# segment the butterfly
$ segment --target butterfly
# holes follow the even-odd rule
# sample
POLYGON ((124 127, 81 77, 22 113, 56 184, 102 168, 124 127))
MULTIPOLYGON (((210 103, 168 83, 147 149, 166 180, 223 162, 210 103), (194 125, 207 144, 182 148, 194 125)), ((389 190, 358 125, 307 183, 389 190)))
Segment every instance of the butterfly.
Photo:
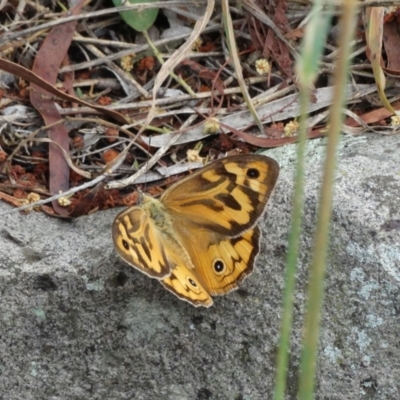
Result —
POLYGON ((213 303, 212 296, 225 294, 237 288, 244 278, 251 274, 259 249, 261 234, 257 222, 262 215, 278 177, 279 167, 276 161, 266 156, 250 154, 227 157, 213 162, 176 183, 166 190, 158 200, 142 193, 139 205, 130 207, 116 216, 113 225, 113 239, 116 250, 120 257, 132 266, 151 277, 159 280, 165 288, 192 305, 210 307, 213 303))

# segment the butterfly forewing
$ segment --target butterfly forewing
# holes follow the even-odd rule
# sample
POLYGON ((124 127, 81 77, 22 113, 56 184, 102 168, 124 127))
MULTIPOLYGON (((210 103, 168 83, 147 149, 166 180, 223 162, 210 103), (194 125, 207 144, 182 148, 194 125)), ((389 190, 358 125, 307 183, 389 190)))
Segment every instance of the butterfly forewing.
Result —
POLYGON ((255 155, 241 156, 227 157, 228 158, 214 162, 175 185, 165 192, 161 200, 171 216, 177 220, 186 219, 190 224, 229 236, 236 236, 250 228, 255 224, 263 212, 268 199, 277 179, 279 168, 276 162, 268 157, 255 155))
POLYGON ((133 207, 119 214, 115 220, 113 227, 113 236, 114 244, 120 257, 133 266, 151 277, 160 279, 170 275, 171 266, 166 254, 162 238, 159 231, 147 213, 139 207, 133 207))

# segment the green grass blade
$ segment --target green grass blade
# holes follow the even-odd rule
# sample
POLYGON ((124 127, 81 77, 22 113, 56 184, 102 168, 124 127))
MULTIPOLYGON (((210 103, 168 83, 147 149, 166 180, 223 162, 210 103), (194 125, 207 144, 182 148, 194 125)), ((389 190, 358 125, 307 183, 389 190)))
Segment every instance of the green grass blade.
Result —
POLYGON ((330 13, 325 13, 322 18, 320 12, 322 8, 321 2, 316 2, 311 13, 312 17, 306 30, 302 48, 301 56, 297 63, 300 88, 300 98, 299 141, 297 149, 297 160, 291 224, 289 239, 288 255, 286 263, 285 286, 283 300, 283 308, 279 346, 277 360, 277 369, 274 396, 274 400, 283 400, 285 394, 292 320, 295 284, 295 278, 300 236, 303 204, 304 170, 307 130, 306 123, 312 84, 317 75, 319 62, 323 54, 323 48, 331 22, 330 13), (319 29, 319 35, 314 33, 319 29))
POLYGON ((340 24, 339 54, 335 71, 334 102, 331 107, 327 153, 325 161, 323 181, 321 191, 314 245, 313 256, 310 269, 310 277, 308 291, 307 311, 305 319, 305 325, 298 396, 299 400, 312 400, 313 398, 318 346, 319 329, 324 290, 324 279, 326 267, 326 257, 329 241, 329 229, 331 214, 334 176, 336 164, 336 156, 341 130, 343 118, 342 108, 344 103, 345 87, 347 81, 349 60, 351 48, 351 42, 354 36, 357 14, 357 0, 348 0, 343 3, 340 24))

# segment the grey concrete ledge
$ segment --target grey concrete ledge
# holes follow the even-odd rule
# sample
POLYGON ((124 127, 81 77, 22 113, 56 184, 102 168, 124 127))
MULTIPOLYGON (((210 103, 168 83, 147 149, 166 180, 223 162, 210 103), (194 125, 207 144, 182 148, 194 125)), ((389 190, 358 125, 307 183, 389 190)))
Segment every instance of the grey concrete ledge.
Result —
MULTIPOLYGON (((118 210, 99 213, 68 223, 36 213, 27 215, 9 214, 0 220, 0 398, 10 400, 49 399, 53 400, 76 399, 258 400, 271 398, 280 319, 285 257, 291 205, 294 145, 267 152, 281 164, 281 176, 261 225, 264 232, 262 250, 256 270, 239 291, 217 299, 212 309, 196 309, 165 291, 159 283, 131 269, 118 259, 112 247, 111 223, 118 210)), ((340 151, 333 212, 332 237, 326 283, 326 293, 321 332, 319 368, 317 380, 317 399, 400 399, 400 163, 400 136, 372 136, 343 140, 340 151)), ((321 139, 309 143, 305 210, 293 339, 289 376, 288 399, 294 399, 297 388, 297 373, 308 264, 312 245, 324 146, 321 139)), ((11 208, 1 202, 0 212, 11 208)))

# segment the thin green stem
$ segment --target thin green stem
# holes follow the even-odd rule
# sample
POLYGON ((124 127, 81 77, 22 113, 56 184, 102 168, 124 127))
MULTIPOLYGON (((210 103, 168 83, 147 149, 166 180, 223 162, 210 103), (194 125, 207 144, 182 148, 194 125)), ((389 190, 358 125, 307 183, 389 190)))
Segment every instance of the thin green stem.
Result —
MULTIPOLYGON (((155 56, 162 66, 164 63, 164 61, 160 53, 148 35, 147 31, 142 32, 149 46, 152 50, 155 56)), ((187 92, 188 93, 193 97, 195 98, 196 96, 195 92, 191 89, 189 85, 180 77, 176 75, 173 71, 170 71, 169 74, 175 81, 183 87, 184 87, 187 92)))
POLYGON ((299 141, 297 149, 297 161, 291 225, 288 254, 286 265, 286 272, 280 340, 277 361, 277 368, 274 400, 283 400, 285 394, 290 345, 290 337, 293 314, 294 295, 296 279, 296 267, 301 229, 303 203, 304 171, 307 130, 306 122, 308 113, 308 107, 311 96, 310 88, 318 74, 318 69, 331 23, 331 15, 328 11, 321 18, 321 11, 325 5, 325 0, 315 0, 311 13, 311 18, 306 30, 302 46, 301 56, 297 61, 296 67, 300 86, 300 120, 299 141))
POLYGON ((274 398, 276 400, 283 400, 285 391, 287 370, 289 354, 290 335, 292 322, 293 306, 294 298, 296 267, 301 229, 303 203, 304 181, 304 169, 307 131, 306 124, 309 95, 309 90, 302 90, 300 96, 300 118, 299 123, 300 127, 299 134, 299 142, 297 148, 297 162, 295 178, 295 183, 290 234, 289 239, 288 255, 286 265, 286 276, 283 303, 283 310, 281 326, 281 332, 277 360, 277 371, 274 398))
POLYGON ((318 214, 314 244, 313 256, 310 269, 310 277, 308 291, 307 313, 305 320, 305 329, 301 365, 299 388, 299 400, 311 400, 313 396, 320 321, 324 290, 324 279, 326 267, 326 257, 329 241, 329 230, 332 205, 333 185, 336 162, 336 155, 342 126, 343 116, 342 107, 344 103, 345 87, 347 81, 349 60, 351 48, 350 44, 354 35, 357 7, 357 0, 348 0, 343 2, 340 26, 339 54, 335 72, 335 83, 333 96, 335 100, 330 109, 330 124, 323 178, 318 214))

